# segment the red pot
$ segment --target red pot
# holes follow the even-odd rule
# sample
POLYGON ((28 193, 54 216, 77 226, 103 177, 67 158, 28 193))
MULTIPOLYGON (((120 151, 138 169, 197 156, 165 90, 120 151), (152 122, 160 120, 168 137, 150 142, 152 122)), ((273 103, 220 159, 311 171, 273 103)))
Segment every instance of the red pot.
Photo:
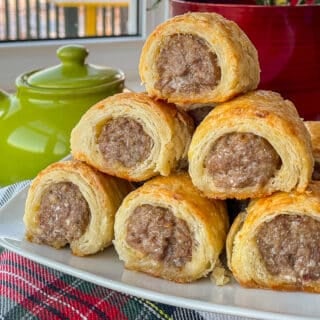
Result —
POLYGON ((273 90, 278 92, 295 103, 300 115, 306 120, 320 120, 320 5, 296 6, 265 6, 245 4, 223 4, 199 2, 176 0, 170 0, 171 16, 182 14, 191 11, 216 12, 231 20, 235 21, 246 33, 255 45, 258 51, 261 68, 261 82, 259 88, 273 90))

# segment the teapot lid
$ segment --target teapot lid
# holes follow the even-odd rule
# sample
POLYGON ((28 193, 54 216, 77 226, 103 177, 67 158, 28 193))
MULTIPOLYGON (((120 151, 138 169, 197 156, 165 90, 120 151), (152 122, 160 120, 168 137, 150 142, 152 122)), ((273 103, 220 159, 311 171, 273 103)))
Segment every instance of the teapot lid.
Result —
POLYGON ((59 65, 45 69, 40 70, 33 73, 26 79, 28 84, 34 87, 55 89, 76 88, 85 88, 97 86, 118 80, 124 77, 123 73, 118 70, 107 67, 96 66, 91 64, 86 64, 85 60, 88 55, 88 52, 86 48, 80 45, 67 45, 59 48, 57 51, 57 55, 61 62, 59 65))

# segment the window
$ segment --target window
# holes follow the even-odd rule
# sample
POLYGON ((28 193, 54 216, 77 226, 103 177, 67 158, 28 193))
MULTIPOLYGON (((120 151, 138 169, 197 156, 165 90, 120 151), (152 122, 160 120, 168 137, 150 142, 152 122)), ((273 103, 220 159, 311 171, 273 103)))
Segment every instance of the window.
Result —
POLYGON ((76 38, 114 36, 135 35, 138 33, 138 22, 137 15, 139 2, 135 0, 64 0, 17 0, 13 1, 5 0, 0 0, 0 41, 17 41, 26 40, 61 39, 76 38))
POLYGON ((127 82, 136 81, 138 73, 138 65, 141 48, 146 37, 155 26, 168 17, 168 1, 163 1, 157 6, 149 10, 157 0, 109 0, 91 1, 98 5, 89 7, 89 11, 94 8, 95 18, 92 14, 88 25, 87 7, 74 5, 81 1, 63 0, 18 0, 14 1, 0 0, 0 25, 4 23, 5 28, 0 27, 0 67, 2 71, 0 75, 0 88, 14 90, 14 81, 19 74, 29 71, 58 64, 55 52, 61 45, 73 43, 82 44, 89 50, 88 62, 100 65, 105 65, 122 69, 126 75, 127 82), (13 10, 15 14, 13 16, 14 22, 8 27, 9 20, 5 18, 7 10, 13 10), (30 10, 29 15, 24 18, 21 9, 30 10), (119 6, 113 7, 104 5, 112 2, 119 6), (35 11, 31 12, 31 5, 35 6, 35 11), (53 15, 53 19, 47 16, 53 15))

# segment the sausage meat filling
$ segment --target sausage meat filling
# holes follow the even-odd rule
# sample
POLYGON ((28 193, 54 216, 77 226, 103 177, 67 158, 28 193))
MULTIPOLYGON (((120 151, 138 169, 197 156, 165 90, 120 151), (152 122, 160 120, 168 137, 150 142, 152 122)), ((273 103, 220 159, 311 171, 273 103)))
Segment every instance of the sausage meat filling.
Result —
POLYGON ((116 163, 118 162, 122 165, 128 168, 134 167, 147 158, 150 154, 153 144, 151 137, 144 131, 142 126, 136 121, 130 118, 124 117, 119 117, 107 122, 103 127, 98 139, 99 148, 107 162, 116 163))
POLYGON ((85 231, 88 225, 90 217, 90 210, 87 202, 76 185, 70 182, 62 182, 53 184, 47 188, 41 199, 39 214, 39 225, 42 231, 36 240, 36 242, 50 244, 54 242, 61 242, 65 245, 80 238, 85 231))
POLYGON ((274 149, 267 140, 251 133, 230 133, 219 138, 214 144, 205 161, 205 165, 210 175, 214 180, 216 186, 221 187, 227 187, 240 188, 254 186, 263 186, 274 176, 276 172, 281 166, 281 159, 274 149))
POLYGON ((190 110, 191 111, 188 111, 189 116, 191 116, 194 121, 195 126, 198 126, 204 119, 214 108, 213 104, 212 106, 205 106, 190 110))
POLYGON ((206 41, 194 35, 188 34, 175 34, 167 38, 161 49, 156 61, 156 67, 159 78, 154 87, 164 93, 171 94, 169 93, 178 92, 184 94, 197 94, 209 91, 216 87, 221 79, 221 70, 218 63, 216 54, 211 51, 206 41))
POLYGON ((172 267, 183 267, 187 261, 191 261, 192 255, 192 237, 188 226, 185 221, 174 216, 172 212, 169 209, 157 206, 157 207, 145 204, 136 208, 130 217, 128 222, 126 240, 130 246, 146 254, 153 259, 159 261, 163 261, 165 265, 172 267))
POLYGON ((256 242, 260 253, 264 261, 267 270, 273 275, 279 275, 287 278, 292 278, 298 283, 310 280, 316 280, 320 279, 320 221, 307 216, 282 214, 277 216, 270 221, 264 223, 259 229, 256 235, 256 242))

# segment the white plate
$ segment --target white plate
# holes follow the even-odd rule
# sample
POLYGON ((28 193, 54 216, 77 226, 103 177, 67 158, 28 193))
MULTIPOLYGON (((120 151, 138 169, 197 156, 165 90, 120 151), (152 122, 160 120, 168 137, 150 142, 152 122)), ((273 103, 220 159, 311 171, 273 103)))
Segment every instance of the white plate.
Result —
POLYGON ((264 319, 284 319, 288 320, 299 319, 320 319, 320 296, 315 294, 270 291, 266 290, 244 289, 234 282, 222 287, 215 286, 208 278, 189 284, 178 284, 156 278, 140 273, 125 270, 112 247, 97 255, 82 258, 71 255, 69 249, 56 250, 49 247, 32 244, 24 240, 24 226, 22 218, 27 191, 28 187, 21 191, 0 210, 0 245, 25 257, 47 266, 111 289, 168 304, 205 311, 264 319))

